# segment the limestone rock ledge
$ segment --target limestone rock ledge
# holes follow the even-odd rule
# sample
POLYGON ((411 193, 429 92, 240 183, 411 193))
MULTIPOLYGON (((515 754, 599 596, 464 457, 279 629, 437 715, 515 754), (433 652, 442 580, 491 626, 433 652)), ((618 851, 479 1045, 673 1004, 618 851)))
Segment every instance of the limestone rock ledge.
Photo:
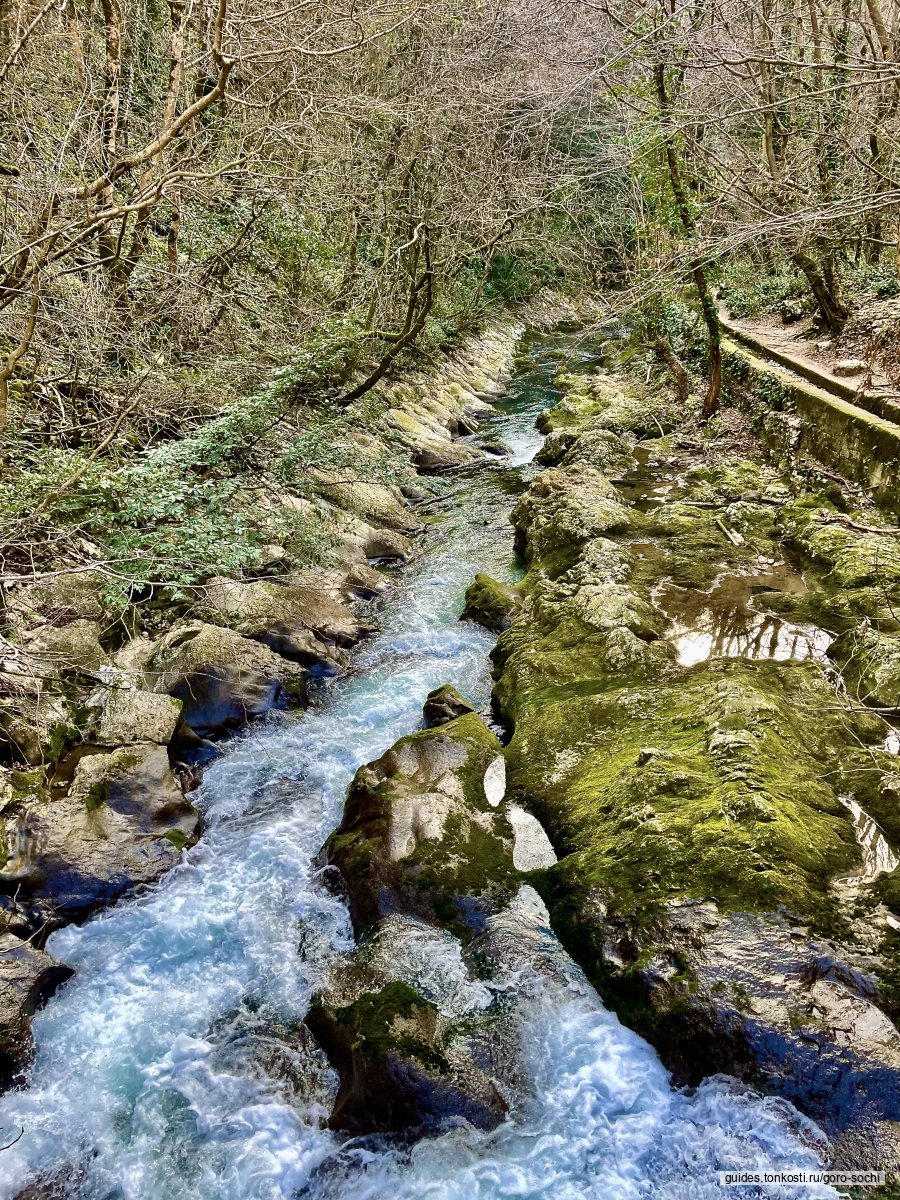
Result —
MULTIPOLYGON (((884 724, 836 691, 832 672, 816 662, 758 660, 725 650, 687 663, 677 655, 670 621, 658 602, 660 586, 707 589, 728 572, 749 576, 784 556, 779 533, 791 516, 779 483, 756 462, 736 462, 712 440, 663 438, 677 418, 660 400, 623 379, 563 380, 569 397, 541 422, 550 433, 545 458, 556 465, 538 475, 513 512, 519 547, 528 564, 519 609, 495 648, 495 701, 514 733, 506 752, 510 798, 541 818, 561 861, 534 876, 560 939, 621 1019, 649 1039, 679 1080, 691 1084, 716 1071, 733 1072, 788 1098, 824 1126, 836 1164, 900 1169, 900 1047, 896 918, 884 908, 900 899, 892 873, 868 873, 847 804, 848 796, 898 838, 896 762, 883 752, 884 724), (642 438, 642 463, 658 461, 667 486, 654 492, 612 484, 622 466, 642 438)), ((875 672, 859 653, 859 692, 893 703, 888 665, 875 672)), ((828 602, 816 593, 784 600, 800 613, 840 611, 841 592, 828 602)), ((846 638, 849 653, 875 644, 864 628, 846 638)), ((863 552, 845 530, 829 537, 863 552)), ((798 536, 813 537, 798 515, 798 536)))
MULTIPOLYGON (((323 847, 321 858, 336 888, 347 898, 357 939, 357 950, 336 965, 326 991, 315 998, 306 1022, 341 1079, 329 1124, 353 1134, 387 1133, 409 1137, 440 1132, 462 1123, 489 1131, 503 1121, 525 1095, 515 1003, 524 986, 546 912, 537 896, 524 886, 525 872, 555 859, 545 836, 542 843, 526 814, 516 813, 505 803, 505 764, 496 738, 474 712, 466 711, 434 727, 402 739, 377 761, 360 769, 349 791, 342 823, 323 847)), ((432 694, 461 706, 467 703, 447 686, 432 694)))

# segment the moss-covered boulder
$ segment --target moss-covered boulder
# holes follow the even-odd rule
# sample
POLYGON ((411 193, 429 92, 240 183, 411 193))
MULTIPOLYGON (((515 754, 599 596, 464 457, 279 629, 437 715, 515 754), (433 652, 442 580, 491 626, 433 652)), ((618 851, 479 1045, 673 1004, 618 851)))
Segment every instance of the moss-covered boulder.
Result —
POLYGON ((513 510, 512 519, 517 535, 517 545, 529 563, 538 559, 549 570, 591 539, 625 531, 635 523, 635 515, 621 500, 615 488, 600 471, 587 465, 577 464, 567 469, 551 468, 539 474, 513 510))
POLYGON ((620 376, 606 374, 586 375, 564 375, 558 377, 557 382, 564 392, 563 399, 554 407, 541 414, 537 426, 546 433, 565 428, 583 430, 587 427, 621 433, 630 433, 639 437, 654 436, 674 428, 683 414, 665 388, 653 390, 620 376))
POLYGON ((467 714, 439 727, 405 737, 376 761, 359 769, 348 793, 342 822, 325 844, 322 860, 339 870, 347 894, 354 927, 360 934, 391 913, 410 913, 468 936, 482 929, 487 915, 508 898, 518 876, 512 864, 512 829, 500 804, 505 788, 504 762, 497 738, 475 714, 467 714))
POLYGON ((590 423, 586 426, 564 426, 550 432, 537 454, 536 461, 547 466, 567 465, 576 460, 604 471, 615 472, 627 470, 634 466, 632 450, 620 434, 605 428, 595 428, 590 423))
POLYGON ((250 583, 215 577, 204 588, 204 606, 217 621, 227 625, 243 636, 259 642, 287 660, 319 673, 332 674, 347 664, 346 651, 373 630, 372 626, 361 620, 352 610, 320 588, 284 584, 263 580, 250 583))
POLYGON ((412 1136, 435 1132, 465 1122, 485 1131, 496 1127, 506 1116, 506 1103, 494 1082, 465 1049, 466 1037, 455 1024, 442 1016, 437 1007, 402 981, 393 981, 375 993, 365 992, 348 1005, 334 1008, 322 999, 313 1005, 305 1021, 340 1075, 340 1089, 329 1121, 330 1127, 354 1134, 389 1132, 412 1136))
POLYGON ((429 693, 423 706, 423 716, 426 726, 433 728, 447 724, 457 718, 476 711, 473 705, 462 696, 456 688, 449 684, 445 684, 429 693))
POLYGON ((474 581, 467 589, 465 597, 465 606, 460 619, 474 620, 492 631, 499 632, 508 628, 522 601, 522 593, 518 588, 504 584, 483 573, 477 573, 474 581))

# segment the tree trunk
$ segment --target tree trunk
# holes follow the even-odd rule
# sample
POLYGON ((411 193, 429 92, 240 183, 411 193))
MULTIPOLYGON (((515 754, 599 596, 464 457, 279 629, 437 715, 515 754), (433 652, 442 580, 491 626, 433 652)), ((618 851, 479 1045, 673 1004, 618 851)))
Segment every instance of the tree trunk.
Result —
MULTIPOLYGON (((691 261, 690 272, 699 300, 708 338, 709 370, 709 381, 700 416, 704 421, 709 419, 718 411, 722 381, 721 328, 716 307, 702 260, 696 257, 691 261)), ((682 227, 688 241, 696 240, 696 228, 684 184, 671 123, 671 113, 666 85, 664 64, 660 63, 653 69, 663 133, 670 187, 682 227)))
POLYGON ((652 345, 657 356, 669 369, 674 377, 676 394, 676 398, 679 404, 686 404, 690 391, 690 377, 683 364, 666 338, 660 334, 655 339, 652 345))
POLYGON ((802 271, 808 282, 822 317, 829 331, 835 334, 839 334, 847 320, 849 313, 835 288, 829 286, 824 275, 810 254, 802 250, 795 250, 791 257, 796 266, 802 271))

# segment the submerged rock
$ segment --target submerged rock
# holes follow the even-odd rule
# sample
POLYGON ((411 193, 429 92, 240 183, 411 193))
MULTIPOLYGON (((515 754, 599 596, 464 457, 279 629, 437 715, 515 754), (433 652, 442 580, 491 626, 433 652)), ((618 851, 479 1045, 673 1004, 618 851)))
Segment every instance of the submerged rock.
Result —
POLYGON ((328 1124, 352 1134, 390 1132, 413 1136, 438 1132, 461 1121, 487 1131, 503 1121, 508 1108, 497 1086, 479 1064, 469 1057, 460 1043, 466 1041, 435 1006, 402 981, 394 981, 375 993, 365 992, 349 1005, 335 1008, 322 1001, 314 1004, 305 1020, 340 1076, 340 1089, 328 1124))

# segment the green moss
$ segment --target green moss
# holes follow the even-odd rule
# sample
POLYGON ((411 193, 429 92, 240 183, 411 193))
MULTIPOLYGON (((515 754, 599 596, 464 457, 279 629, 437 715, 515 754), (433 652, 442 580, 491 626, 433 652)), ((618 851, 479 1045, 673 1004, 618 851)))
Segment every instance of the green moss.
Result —
POLYGON ((584 376, 563 374, 557 377, 557 383, 564 391, 564 398, 553 408, 541 414, 538 420, 538 428, 545 433, 568 428, 583 429, 588 423, 593 430, 604 429, 619 433, 630 433, 639 437, 656 436, 675 427, 680 415, 677 406, 667 388, 652 390, 634 379, 607 375, 584 376))
POLYGON ((353 1050, 363 1050, 367 1056, 380 1058, 390 1054, 411 1058, 434 1070, 447 1071, 451 1068, 435 1037, 438 1015, 436 1006, 402 981, 393 981, 376 993, 364 993, 350 1005, 336 1010, 333 1018, 346 1032, 353 1050))
POLYGON ((95 782, 90 785, 85 794, 84 799, 85 806, 88 811, 97 811, 106 803, 106 782, 95 782))
POLYGON ((436 728, 429 728, 402 739, 376 762, 360 769, 351 787, 342 823, 323 848, 326 860, 338 867, 346 881, 354 924, 359 932, 370 928, 386 912, 405 912, 439 922, 466 939, 482 929, 486 913, 505 902, 520 877, 512 864, 512 830, 502 809, 492 806, 485 792, 485 772, 500 757, 500 743, 476 713, 467 713, 436 728))
MULTIPOLYGON (((672 898, 709 898, 726 908, 765 911, 784 905, 810 920, 826 921, 831 911, 828 882, 859 859, 853 832, 833 789, 822 781, 821 741, 824 709, 833 699, 817 668, 785 668, 766 663, 727 662, 640 693, 621 691, 551 702, 545 693, 520 705, 509 753, 512 791, 540 815, 558 848, 568 854, 554 871, 582 892, 596 888, 616 916, 644 922, 672 898), (648 746, 665 748, 665 756, 645 754, 648 746)), ((837 721, 827 723, 832 761, 860 752, 837 721)))
POLYGON ((499 582, 488 575, 479 572, 467 590, 465 596, 465 607, 461 615, 463 619, 470 619, 478 622, 487 628, 498 632, 508 627, 522 602, 522 594, 519 589, 499 582))

